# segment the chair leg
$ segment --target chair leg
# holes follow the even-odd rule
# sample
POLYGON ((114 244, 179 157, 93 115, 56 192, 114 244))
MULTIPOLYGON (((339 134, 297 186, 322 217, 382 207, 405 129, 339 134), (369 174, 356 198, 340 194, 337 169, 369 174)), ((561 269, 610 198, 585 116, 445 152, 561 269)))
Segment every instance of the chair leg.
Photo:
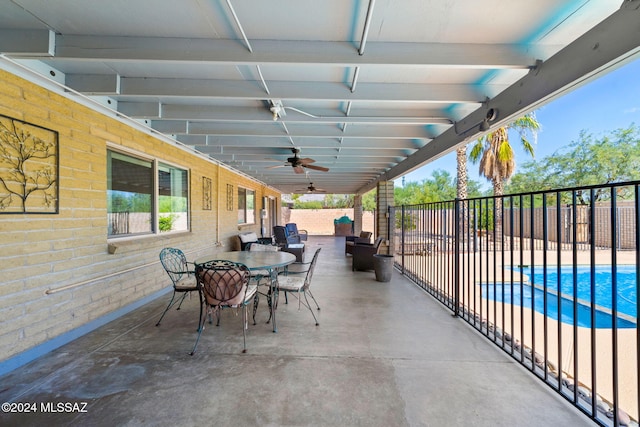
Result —
POLYGON ((198 326, 198 333, 204 326, 204 305, 205 305, 202 293, 199 290, 198 295, 199 293, 200 306, 200 310, 198 326))
POLYGON ((243 337, 243 351, 241 352, 245 353, 247 352, 246 343, 246 330, 248 326, 247 324, 248 318, 247 310, 247 306, 245 303, 242 309, 242 317, 243 337))
MULTIPOLYGON (((195 352, 201 335, 204 328, 205 318, 207 314, 206 312, 201 315, 201 318, 199 322, 198 334, 197 335, 196 341, 192 350, 190 353, 191 356, 193 356, 195 352)), ((209 311, 208 309, 207 312, 209 311)))
POLYGON ((256 321, 255 318, 259 303, 259 293, 256 291, 254 298, 252 311, 253 325, 256 325, 256 321))
POLYGON ((270 323, 272 314, 272 305, 273 303, 271 290, 269 290, 267 294, 267 302, 269 310, 269 317, 267 321, 266 322, 267 324, 270 323))
POLYGON ((309 289, 307 289, 306 293, 308 293, 311 297, 315 304, 317 308, 317 310, 320 310, 320 308, 315 298, 309 289))
POLYGON ((173 304, 174 299, 176 295, 176 293, 174 289, 170 302, 169 303, 162 314, 160 318, 156 324, 156 326, 159 326, 163 318, 166 313, 170 308, 173 304))
POLYGON ((183 294, 182 298, 181 298, 177 308, 176 310, 180 310, 182 304, 186 297, 189 292, 183 292, 183 294))
MULTIPOLYGON (((319 325, 319 323, 315 315, 315 314, 310 305, 307 296, 307 291, 303 292, 303 293, 306 303, 307 304, 305 304, 310 311, 314 319, 316 327, 317 326, 319 325)), ((315 298, 312 297, 314 300, 315 303, 315 298)), ((316 304, 317 306, 317 303, 316 304)))

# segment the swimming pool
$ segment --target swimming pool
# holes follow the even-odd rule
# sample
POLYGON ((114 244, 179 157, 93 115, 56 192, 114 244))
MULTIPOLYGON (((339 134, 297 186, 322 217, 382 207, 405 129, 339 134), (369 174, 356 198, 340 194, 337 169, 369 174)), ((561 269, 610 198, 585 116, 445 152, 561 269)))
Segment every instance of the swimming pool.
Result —
MULTIPOLYGON (((483 296, 495 301, 532 308, 544 314, 544 269, 536 266, 533 270, 529 267, 517 268, 513 271, 524 274, 530 280, 521 287, 519 282, 513 284, 513 293, 510 283, 484 283, 481 287, 483 296)), ((636 267, 632 265, 618 265, 615 270, 617 293, 616 301, 618 314, 617 328, 634 328, 637 311, 637 296, 636 267)), ((612 266, 599 265, 595 267, 594 279, 596 284, 594 295, 596 328, 611 328, 613 317, 611 313, 612 307, 612 266)), ((591 280, 592 274, 590 266, 577 266, 575 274, 575 281, 577 288, 577 326, 591 327, 591 280)), ((561 304, 560 309, 562 322, 574 325, 574 319, 574 272, 572 266, 561 266, 560 273, 561 304)), ((547 296, 546 313, 551 318, 558 320, 558 266, 547 266, 547 275, 546 280, 547 296)))

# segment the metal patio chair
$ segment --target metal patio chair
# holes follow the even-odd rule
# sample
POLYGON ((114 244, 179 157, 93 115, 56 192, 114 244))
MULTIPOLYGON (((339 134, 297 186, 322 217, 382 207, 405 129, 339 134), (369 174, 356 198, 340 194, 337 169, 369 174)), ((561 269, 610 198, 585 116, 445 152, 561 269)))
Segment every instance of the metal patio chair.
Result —
POLYGON ((298 271, 292 271, 288 269, 279 276, 277 285, 278 291, 282 291, 286 294, 293 293, 298 299, 299 304, 298 311, 300 309, 301 304, 308 308, 314 319, 316 325, 320 325, 306 295, 309 294, 319 311, 320 308, 310 289, 311 282, 314 270, 321 248, 317 248, 310 263, 295 263, 290 266, 298 266, 308 267, 298 271), (304 301, 301 300, 304 296, 304 301))
POLYGON ((190 292, 198 292, 200 301, 200 318, 202 315, 202 296, 199 291, 192 262, 188 262, 185 255, 182 250, 175 248, 163 248, 160 252, 159 257, 162 265, 172 282, 173 286, 173 292, 169 303, 162 314, 155 326, 159 326, 163 318, 172 305, 178 303, 177 310, 180 310, 183 301, 190 292), (182 294, 179 299, 175 299, 178 294, 182 294))
POLYGON ((257 290, 257 285, 250 283, 250 271, 246 265, 225 260, 214 260, 196 266, 196 277, 203 296, 206 309, 201 315, 198 333, 191 355, 195 353, 201 334, 204 328, 205 319, 208 313, 211 321, 211 315, 215 314, 217 319, 217 327, 220 322, 220 313, 223 308, 234 308, 242 310, 243 346, 243 353, 246 352, 247 307, 251 302, 257 290))

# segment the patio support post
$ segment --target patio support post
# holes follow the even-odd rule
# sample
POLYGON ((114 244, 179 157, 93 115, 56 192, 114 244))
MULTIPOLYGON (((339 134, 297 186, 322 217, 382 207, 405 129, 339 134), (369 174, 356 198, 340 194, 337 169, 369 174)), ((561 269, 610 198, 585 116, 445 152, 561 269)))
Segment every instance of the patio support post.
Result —
POLYGON ((389 217, 389 207, 393 206, 394 202, 394 181, 379 181, 377 184, 377 190, 376 211, 377 219, 376 236, 385 236, 386 240, 381 246, 380 253, 388 254, 392 254, 393 252, 391 236, 391 220, 389 217))
POLYGON ((353 235, 359 235, 363 228, 363 212, 362 199, 362 195, 356 194, 354 197, 354 209, 353 214, 354 226, 353 235))

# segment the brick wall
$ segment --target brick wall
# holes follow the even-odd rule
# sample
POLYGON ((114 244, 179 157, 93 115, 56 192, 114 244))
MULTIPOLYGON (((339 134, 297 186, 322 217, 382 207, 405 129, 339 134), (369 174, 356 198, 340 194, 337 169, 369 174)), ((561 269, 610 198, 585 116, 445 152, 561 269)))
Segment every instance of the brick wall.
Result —
MULTIPOLYGON (((282 208, 282 225, 291 222, 296 223, 299 229, 307 230, 310 235, 334 235, 334 220, 346 215, 352 220, 354 219, 353 209, 296 209, 282 208)), ((373 214, 372 212, 363 212, 363 224, 362 229, 365 231, 370 231, 375 233, 373 214)))
POLYGON ((162 247, 170 246, 182 248, 190 259, 205 253, 232 248, 240 231, 259 231, 259 223, 240 227, 237 223, 237 187, 241 186, 255 190, 258 207, 263 196, 274 198, 279 202, 281 195, 248 178, 154 137, 114 118, 103 115, 66 97, 63 93, 43 88, 0 69, 0 114, 59 132, 59 214, 4 214, 0 216, 0 324, 0 374, 9 367, 36 357, 34 347, 41 346, 46 351, 50 341, 62 335, 69 337, 80 327, 88 328, 97 327, 109 315, 129 309, 134 303, 158 296, 171 285, 158 260, 158 254, 162 247), (107 145, 145 154, 190 170, 191 232, 171 233, 136 238, 108 239, 107 202, 107 145), (211 210, 203 210, 203 177, 211 178, 213 185, 213 206, 211 210), (231 210, 227 210, 227 184, 232 185, 234 198, 231 210), (218 241, 225 245, 221 248, 213 245, 218 241))

